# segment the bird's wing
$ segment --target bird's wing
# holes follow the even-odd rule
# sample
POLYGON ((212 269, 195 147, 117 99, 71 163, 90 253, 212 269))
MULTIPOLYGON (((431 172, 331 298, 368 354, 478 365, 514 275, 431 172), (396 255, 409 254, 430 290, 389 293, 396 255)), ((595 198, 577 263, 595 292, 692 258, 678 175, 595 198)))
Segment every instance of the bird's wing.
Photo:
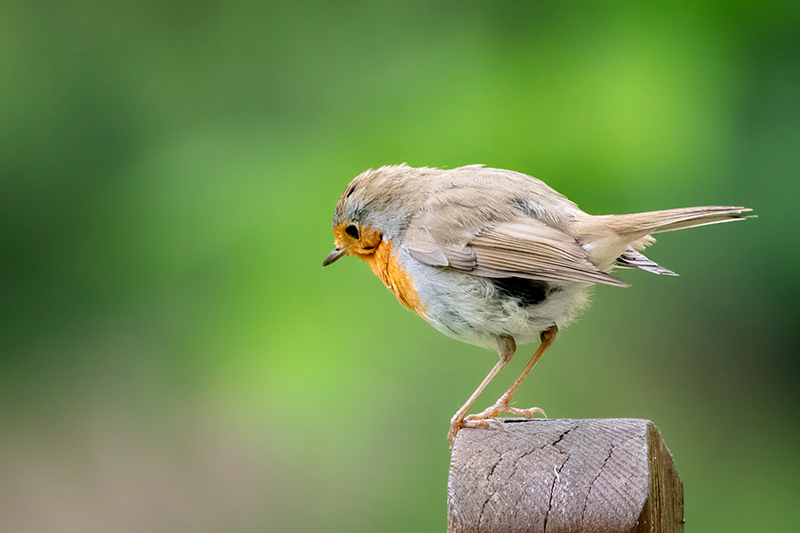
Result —
POLYGON ((413 221, 406 232, 405 246, 413 258, 430 265, 466 271, 474 275, 495 278, 519 277, 539 280, 605 284, 616 286, 629 286, 622 281, 599 269, 588 260, 586 252, 574 238, 561 231, 533 218, 521 216, 505 222, 489 222, 482 228, 450 222, 448 227, 443 227, 441 218, 428 215, 413 221))

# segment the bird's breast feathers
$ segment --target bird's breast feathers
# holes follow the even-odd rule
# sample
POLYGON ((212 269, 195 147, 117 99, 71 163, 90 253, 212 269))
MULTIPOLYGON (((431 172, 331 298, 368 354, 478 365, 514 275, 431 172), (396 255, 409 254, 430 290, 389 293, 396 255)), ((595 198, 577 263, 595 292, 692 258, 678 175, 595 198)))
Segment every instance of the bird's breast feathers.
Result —
POLYGON ((398 259, 398 250, 390 240, 384 239, 378 246, 375 253, 361 257, 374 273, 384 284, 387 288, 391 290, 402 305, 420 315, 423 319, 427 319, 425 309, 417 291, 417 285, 413 277, 405 267, 398 259))

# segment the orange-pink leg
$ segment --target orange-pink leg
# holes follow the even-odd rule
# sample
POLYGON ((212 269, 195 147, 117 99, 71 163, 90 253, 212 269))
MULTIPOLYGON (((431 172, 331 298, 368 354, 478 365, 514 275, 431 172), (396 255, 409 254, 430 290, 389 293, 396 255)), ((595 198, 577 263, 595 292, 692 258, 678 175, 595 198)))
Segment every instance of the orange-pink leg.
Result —
POLYGON ((557 326, 553 325, 540 334, 541 344, 521 374, 514 383, 497 401, 494 405, 480 413, 464 416, 466 412, 478 396, 493 378, 511 358, 515 350, 516 346, 511 337, 500 337, 498 340, 500 360, 495 366, 468 400, 451 420, 451 425, 448 437, 452 446, 457 433, 462 427, 479 428, 487 428, 495 421, 491 419, 503 413, 507 413, 528 418, 532 418, 535 413, 540 413, 546 416, 545 412, 540 408, 536 407, 525 409, 521 409, 509 406, 509 403, 517 389, 536 363, 555 340, 558 330, 557 326))
POLYGON ((465 414, 485 388, 499 372, 511 359, 516 349, 516 344, 513 338, 509 336, 498 337, 498 350, 499 360, 461 408, 455 413, 451 420, 451 425, 448 434, 448 438, 452 447, 456 434, 463 425, 465 414))

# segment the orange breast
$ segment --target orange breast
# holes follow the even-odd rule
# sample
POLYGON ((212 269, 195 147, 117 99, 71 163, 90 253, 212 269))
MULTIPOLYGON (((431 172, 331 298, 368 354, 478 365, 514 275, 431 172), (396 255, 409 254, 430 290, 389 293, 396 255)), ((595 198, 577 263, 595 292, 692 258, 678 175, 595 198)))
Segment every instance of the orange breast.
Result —
POLYGON ((403 306, 415 312, 423 318, 427 318, 424 307, 415 288, 415 283, 412 276, 397 263, 397 255, 392 253, 393 249, 391 241, 381 241, 374 253, 367 255, 361 256, 377 277, 392 291, 403 306))

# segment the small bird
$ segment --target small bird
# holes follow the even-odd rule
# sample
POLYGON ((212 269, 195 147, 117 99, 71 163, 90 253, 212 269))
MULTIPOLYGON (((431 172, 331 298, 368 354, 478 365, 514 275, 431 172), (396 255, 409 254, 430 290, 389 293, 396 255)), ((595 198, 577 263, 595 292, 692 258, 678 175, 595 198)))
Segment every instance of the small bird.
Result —
POLYGON ((452 169, 414 168, 404 164, 367 170, 352 180, 340 196, 333 217, 334 250, 323 260, 324 267, 349 254, 361 258, 405 308, 411 309, 440 332, 459 341, 497 351, 500 359, 452 419, 448 435, 451 445, 461 427, 488 428, 502 412, 529 418, 544 411, 537 407, 523 409, 510 406, 512 396, 537 361, 556 338, 557 332, 586 309, 590 289, 595 283, 627 288, 628 284, 610 274, 615 267, 638 268, 659 275, 677 275, 644 256, 640 251, 654 242, 653 234, 710 224, 746 219, 750 208, 717 206, 683 208, 621 215, 592 216, 540 180, 518 172, 472 165, 452 169), (537 341, 541 343, 518 379, 491 407, 477 414, 466 414, 482 391, 512 357, 518 345, 537 341))

